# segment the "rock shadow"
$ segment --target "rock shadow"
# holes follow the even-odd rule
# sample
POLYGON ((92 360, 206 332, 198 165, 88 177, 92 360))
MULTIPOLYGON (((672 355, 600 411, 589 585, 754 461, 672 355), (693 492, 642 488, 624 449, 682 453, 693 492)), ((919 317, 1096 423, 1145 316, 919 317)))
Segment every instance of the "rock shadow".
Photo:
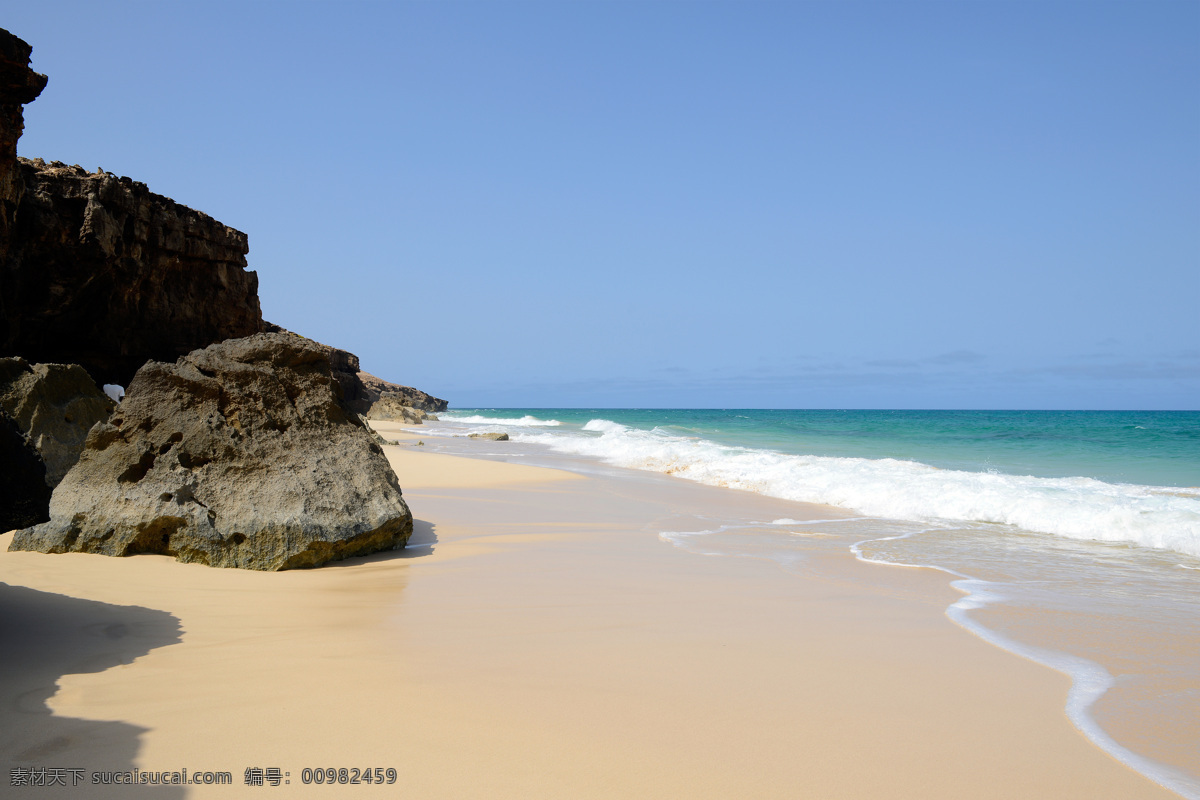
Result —
POLYGON ((436 533, 436 524, 425 520, 414 519, 413 526, 413 532, 403 551, 396 551, 404 557, 417 557, 431 554, 438 540, 436 533))
POLYGON ((436 524, 425 520, 413 519, 413 532, 404 549, 381 551, 363 556, 359 556, 336 562, 328 562, 320 566, 319 569, 333 569, 349 567, 357 564, 385 562, 395 560, 418 558, 432 554, 437 543, 436 524))
MULTIPOLYGON (((40 797, 121 797, 172 800, 185 797, 185 786, 139 785, 93 785, 93 773, 133 771, 143 728, 119 721, 103 721, 54 716, 46 703, 58 690, 58 681, 63 675, 100 672, 129 663, 157 648, 181 642, 179 619, 165 612, 134 606, 119 606, 0 583, 0 769, 0 787, 28 790, 40 797), (46 770, 45 775, 62 777, 66 785, 19 785, 24 770, 46 770), (77 775, 82 777, 77 786, 71 786, 77 775)), ((180 767, 148 765, 153 769, 176 769, 180 767)))

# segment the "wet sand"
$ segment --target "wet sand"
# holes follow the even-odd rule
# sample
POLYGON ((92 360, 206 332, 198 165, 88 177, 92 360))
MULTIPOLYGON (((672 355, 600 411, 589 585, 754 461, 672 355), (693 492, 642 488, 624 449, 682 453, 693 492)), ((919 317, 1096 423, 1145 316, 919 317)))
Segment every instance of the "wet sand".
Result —
MULTIPOLYGON (((181 564, 160 555, 118 559, 79 554, 0 553, 3 616, 27 621, 4 629, 5 662, 3 762, 15 766, 231 772, 234 786, 188 786, 186 797, 257 796, 272 789, 244 786, 245 769, 278 767, 290 782, 287 795, 437 798, 785 797, 860 798, 1140 798, 1175 797, 1108 756, 1072 727, 1063 711, 1068 678, 987 644, 956 627, 943 612, 959 596, 941 574, 861 564, 841 549, 808 553, 820 568, 796 571, 761 558, 710 558, 661 540, 663 530, 687 530, 698 517, 824 518, 839 512, 654 476, 599 477, 425 452, 417 430, 383 433, 401 444, 385 447, 417 521, 410 548, 306 571, 258 573, 181 564), (302 785, 304 768, 395 768, 396 785, 302 785)), ((184 796, 178 787, 62 789, 60 796, 184 796)))

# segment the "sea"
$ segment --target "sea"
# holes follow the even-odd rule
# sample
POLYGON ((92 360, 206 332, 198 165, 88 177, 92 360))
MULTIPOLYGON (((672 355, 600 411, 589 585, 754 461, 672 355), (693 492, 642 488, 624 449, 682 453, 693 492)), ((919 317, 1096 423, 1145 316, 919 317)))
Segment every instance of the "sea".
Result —
POLYGON ((963 595, 945 613, 971 634, 1072 677, 1064 711, 1078 729, 1109 754, 1179 795, 1200 800, 1200 411, 1002 411, 647 409, 453 409, 421 432, 434 448, 460 453, 470 432, 505 432, 513 445, 490 444, 492 456, 586 472, 637 470, 824 507, 829 513, 808 513, 768 520, 714 520, 693 530, 660 531, 662 541, 704 556, 767 557, 803 577, 806 550, 832 542, 860 560, 886 567, 939 569, 963 595))

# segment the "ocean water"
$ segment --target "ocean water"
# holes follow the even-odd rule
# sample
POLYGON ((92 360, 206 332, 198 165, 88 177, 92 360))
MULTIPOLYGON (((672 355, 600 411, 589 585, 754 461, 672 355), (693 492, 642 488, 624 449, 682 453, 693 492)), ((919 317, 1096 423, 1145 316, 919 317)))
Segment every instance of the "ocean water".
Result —
POLYGON ((896 567, 942 569, 965 596, 946 610, 953 621, 990 642, 1068 674, 1074 682, 1064 711, 1081 731, 1109 753, 1184 797, 1200 798, 1200 412, 905 411, 473 409, 447 412, 426 433, 447 445, 471 432, 506 431, 517 445, 496 454, 577 469, 629 468, 831 508, 821 519, 717 520, 696 530, 660 532, 664 541, 702 555, 766 557, 803 574, 806 553, 820 547, 845 547, 861 560, 896 567))

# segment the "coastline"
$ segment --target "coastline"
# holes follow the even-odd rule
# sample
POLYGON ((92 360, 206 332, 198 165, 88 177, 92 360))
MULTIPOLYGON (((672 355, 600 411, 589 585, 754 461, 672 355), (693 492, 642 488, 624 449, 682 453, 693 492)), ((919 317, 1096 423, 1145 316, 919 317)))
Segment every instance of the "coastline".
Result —
MULTIPOLYGON (((396 785, 354 787, 363 796, 463 797, 835 796, 856 797, 1175 797, 1088 743, 1062 713, 1070 679, 963 633, 943 612, 960 596, 943 574, 863 565, 844 549, 809 550, 790 568, 763 558, 704 558, 659 536, 726 516, 823 518, 843 512, 649 475, 586 475, 422 451, 411 428, 383 434, 402 443, 385 448, 417 520, 410 548, 305 571, 254 573, 181 564, 161 555, 119 559, 79 554, 0 553, 4 581, 11 586, 97 604, 96 620, 58 635, 112 643, 108 657, 120 665, 68 663, 48 701, 53 718, 26 704, 4 728, 46 733, 45 746, 5 739, 5 761, 63 767, 173 769, 231 771, 234 787, 188 786, 187 797, 240 795, 246 767, 280 767, 296 792, 303 767, 396 768, 396 785), (119 754, 46 727, 86 719, 131 727, 132 752, 119 754)), ((152 796, 182 796, 177 789, 150 788, 152 796)))

